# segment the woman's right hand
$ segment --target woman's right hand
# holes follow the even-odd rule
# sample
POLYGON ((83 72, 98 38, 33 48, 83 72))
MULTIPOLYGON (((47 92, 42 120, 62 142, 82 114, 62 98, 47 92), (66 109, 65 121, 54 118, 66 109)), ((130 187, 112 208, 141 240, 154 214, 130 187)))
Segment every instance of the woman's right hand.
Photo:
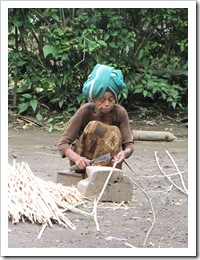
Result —
POLYGON ((65 156, 69 158, 70 160, 74 162, 77 167, 81 170, 84 170, 86 167, 87 166, 91 165, 90 164, 90 160, 85 157, 82 157, 71 149, 72 148, 68 148, 65 152, 65 156))
POLYGON ((80 170, 84 170, 86 167, 90 165, 90 160, 84 157, 82 157, 80 156, 79 158, 75 160, 75 163, 80 170))

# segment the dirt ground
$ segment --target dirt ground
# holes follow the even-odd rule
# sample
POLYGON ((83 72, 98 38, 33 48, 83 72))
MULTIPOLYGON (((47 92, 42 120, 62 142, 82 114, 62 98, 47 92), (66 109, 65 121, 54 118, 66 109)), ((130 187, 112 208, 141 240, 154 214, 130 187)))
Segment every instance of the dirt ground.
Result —
MULTIPOLYGON (((93 220, 77 213, 67 212, 67 216, 76 226, 76 230, 62 227, 55 223, 53 227, 47 227, 39 241, 37 236, 41 229, 40 225, 27 222, 14 225, 9 221, 8 246, 10 248, 126 248, 135 247, 144 248, 144 243, 147 248, 188 248, 188 198, 186 194, 171 184, 169 180, 161 173, 156 162, 155 155, 156 150, 160 165, 166 174, 173 174, 177 172, 172 162, 166 152, 166 150, 170 153, 182 174, 186 187, 188 183, 188 147, 187 128, 183 124, 172 121, 165 121, 161 123, 151 124, 143 120, 138 123, 136 122, 131 126, 135 130, 160 130, 164 131, 168 130, 178 138, 172 142, 158 141, 135 141, 135 150, 131 157, 127 159, 127 162, 134 171, 134 173, 125 165, 123 165, 123 172, 133 179, 141 189, 145 191, 148 195, 153 207, 153 211, 148 199, 142 191, 135 185, 133 185, 133 196, 131 202, 120 206, 113 203, 99 203, 97 216, 100 228, 100 232, 96 232, 96 226, 93 220), (155 215, 155 222, 151 231, 148 236, 155 215)), ((27 162, 34 174, 44 180, 48 180, 56 182, 56 175, 57 171, 69 168, 68 159, 62 159, 57 150, 56 144, 61 133, 56 131, 50 134, 46 131, 38 127, 31 127, 26 129, 16 126, 9 128, 8 135, 9 164, 13 164, 13 156, 17 162, 27 162)), ((180 187, 183 187, 179 176, 175 175, 170 178, 180 187)), ((91 212, 94 205, 90 202, 84 210, 91 212)))

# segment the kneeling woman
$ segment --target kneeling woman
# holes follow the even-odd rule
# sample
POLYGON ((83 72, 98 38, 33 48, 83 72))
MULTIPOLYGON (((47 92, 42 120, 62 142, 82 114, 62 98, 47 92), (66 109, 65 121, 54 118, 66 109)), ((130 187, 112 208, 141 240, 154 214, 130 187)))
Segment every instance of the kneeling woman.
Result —
POLYGON ((88 79, 84 84, 83 91, 83 95, 89 99, 89 102, 80 107, 72 118, 58 142, 58 148, 62 157, 68 157, 71 165, 76 164, 79 169, 77 172, 84 172, 86 167, 90 165, 90 160, 94 159, 107 153, 110 153, 112 158, 97 165, 109 166, 113 166, 115 160, 118 162, 117 167, 121 169, 123 160, 131 155, 133 151, 133 138, 131 128, 130 128, 128 115, 125 109, 121 106, 117 104, 117 96, 126 86, 123 81, 123 77, 121 71, 108 66, 97 64, 88 79))

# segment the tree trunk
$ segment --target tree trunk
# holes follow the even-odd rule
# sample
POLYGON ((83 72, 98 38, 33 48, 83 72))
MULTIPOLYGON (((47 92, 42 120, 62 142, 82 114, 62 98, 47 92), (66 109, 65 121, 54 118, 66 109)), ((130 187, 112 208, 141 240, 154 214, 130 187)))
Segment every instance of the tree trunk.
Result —
MULTIPOLYGON (((18 75, 18 69, 16 65, 17 70, 15 74, 14 72, 14 86, 13 101, 13 106, 16 107, 17 103, 17 91, 18 75)), ((18 50, 18 29, 15 25, 15 51, 17 54, 18 50)))

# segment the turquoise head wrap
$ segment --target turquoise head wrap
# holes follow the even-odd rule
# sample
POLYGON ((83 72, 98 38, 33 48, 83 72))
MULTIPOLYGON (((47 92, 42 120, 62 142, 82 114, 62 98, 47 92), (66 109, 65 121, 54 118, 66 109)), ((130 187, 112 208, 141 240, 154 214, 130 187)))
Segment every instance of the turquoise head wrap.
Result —
POLYGON ((102 98, 107 89, 111 90, 115 96, 117 101, 117 96, 122 90, 126 88, 126 84, 123 81, 123 76, 120 70, 117 70, 112 67, 111 67, 104 65, 97 64, 94 68, 91 74, 88 79, 84 84, 84 86, 82 90, 83 95, 88 98, 90 99, 95 98, 102 98))

